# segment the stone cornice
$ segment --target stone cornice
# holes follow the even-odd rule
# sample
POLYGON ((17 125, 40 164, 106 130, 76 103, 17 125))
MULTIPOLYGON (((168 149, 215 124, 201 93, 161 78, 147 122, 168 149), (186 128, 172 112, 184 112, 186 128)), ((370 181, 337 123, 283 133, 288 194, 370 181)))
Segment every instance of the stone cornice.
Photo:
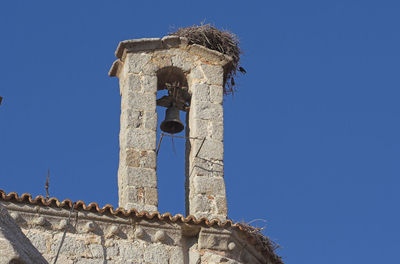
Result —
POLYGON ((203 46, 196 44, 188 44, 188 40, 186 38, 174 36, 166 36, 162 38, 148 38, 125 40, 120 42, 115 52, 115 56, 118 58, 112 65, 109 71, 109 76, 113 77, 118 75, 119 68, 123 63, 125 59, 126 53, 144 52, 158 50, 164 50, 174 48, 178 48, 189 53, 194 56, 199 56, 203 60, 219 64, 224 66, 232 62, 232 58, 226 55, 214 50, 209 49, 203 46))
MULTIPOLYGON (((160 234, 156 235, 157 231, 164 230, 168 238, 168 243, 179 245, 181 236, 186 234, 190 236, 196 235, 200 233, 200 238, 216 232, 216 237, 210 239, 218 241, 219 237, 226 237, 229 233, 232 240, 237 245, 247 245, 248 257, 254 256, 258 259, 267 258, 269 262, 278 264, 282 263, 279 257, 264 242, 269 239, 248 230, 244 225, 227 220, 222 222, 218 219, 209 220, 205 218, 198 219, 190 215, 186 217, 179 214, 173 216, 169 213, 161 214, 157 212, 150 213, 146 212, 138 212, 133 209, 127 211, 121 208, 114 209, 110 204, 100 208, 96 202, 88 205, 81 201, 73 203, 69 198, 60 202, 57 198, 46 199, 42 196, 33 197, 29 194, 23 194, 20 196, 14 192, 7 194, 0 189, 0 203, 9 210, 10 214, 21 227, 27 227, 60 230, 65 226, 72 204, 74 207, 72 218, 80 219, 79 225, 75 227, 75 232, 92 232, 108 236, 112 236, 118 234, 125 238, 141 236, 146 237, 152 241, 160 240, 160 234)), ((209 249, 224 247, 227 252, 231 251, 229 243, 222 245, 211 243, 209 249)))

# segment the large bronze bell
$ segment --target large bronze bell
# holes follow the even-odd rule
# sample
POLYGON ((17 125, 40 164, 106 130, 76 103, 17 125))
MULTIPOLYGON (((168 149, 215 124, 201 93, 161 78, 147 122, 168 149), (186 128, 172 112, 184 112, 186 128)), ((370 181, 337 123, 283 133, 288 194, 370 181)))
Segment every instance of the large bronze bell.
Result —
POLYGON ((167 133, 173 134, 181 132, 184 128, 183 124, 180 120, 179 110, 176 106, 172 106, 167 108, 165 116, 165 120, 162 122, 160 126, 161 130, 167 133))

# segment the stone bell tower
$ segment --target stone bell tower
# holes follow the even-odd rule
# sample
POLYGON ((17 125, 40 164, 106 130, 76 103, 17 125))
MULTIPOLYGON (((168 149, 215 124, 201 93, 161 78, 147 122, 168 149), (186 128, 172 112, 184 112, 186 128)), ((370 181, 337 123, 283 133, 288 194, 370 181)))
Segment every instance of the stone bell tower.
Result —
POLYGON ((220 53, 195 44, 189 45, 187 39, 174 36, 168 36, 161 39, 157 38, 127 40, 120 42, 115 54, 118 59, 113 64, 109 72, 109 76, 117 76, 119 80, 121 99, 120 158, 118 174, 119 198, 119 206, 127 209, 134 208, 138 210, 157 211, 158 201, 156 166, 157 116, 156 105, 163 106, 163 102, 156 100, 157 91, 166 89, 168 84, 179 83, 180 103, 180 109, 187 112, 186 127, 186 170, 186 214, 198 217, 217 218, 225 221, 227 214, 227 205, 224 179, 223 158, 223 90, 225 69, 231 62, 231 58, 220 53))
POLYGON ((224 263, 229 264, 283 264, 281 258, 274 253, 276 246, 256 228, 244 223, 235 223, 228 219, 223 167, 223 92, 226 73, 233 65, 230 57, 198 45, 189 45, 187 39, 172 36, 162 38, 129 40, 120 43, 116 52, 117 58, 108 75, 119 77, 121 98, 120 161, 118 173, 119 199, 119 208, 115 209, 109 204, 101 207, 96 203, 86 204, 82 201, 73 202, 68 199, 61 201, 56 198, 33 197, 29 194, 6 193, 0 189, 0 263, 111 263, 198 264, 224 263), (186 148, 186 216, 155 213, 141 213, 136 211, 157 211, 158 195, 156 169, 157 106, 168 109, 170 117, 165 119, 161 128, 165 132, 175 133, 185 128, 186 148), (177 119, 176 111, 186 111, 186 125, 177 119), (157 99, 157 91, 168 89, 168 96, 162 91, 163 96, 157 99))

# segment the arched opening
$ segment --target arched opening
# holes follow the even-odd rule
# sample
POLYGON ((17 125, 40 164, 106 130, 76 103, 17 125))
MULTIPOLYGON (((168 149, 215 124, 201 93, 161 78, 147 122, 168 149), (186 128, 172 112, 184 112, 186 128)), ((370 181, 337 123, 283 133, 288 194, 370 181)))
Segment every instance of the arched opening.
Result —
POLYGON ((157 111, 158 115, 157 138, 157 170, 159 203, 159 211, 164 212, 168 211, 174 214, 179 213, 185 215, 185 128, 182 127, 182 131, 175 133, 173 125, 177 117, 183 126, 186 124, 186 111, 188 111, 190 102, 190 95, 188 92, 188 82, 185 73, 180 69, 176 67, 167 67, 160 69, 157 73, 157 111), (170 133, 164 131, 159 127, 167 120, 172 124, 169 128, 171 129, 170 133), (168 119, 166 119, 166 110, 172 107, 177 109, 176 113, 171 116, 171 111, 168 115, 168 119))

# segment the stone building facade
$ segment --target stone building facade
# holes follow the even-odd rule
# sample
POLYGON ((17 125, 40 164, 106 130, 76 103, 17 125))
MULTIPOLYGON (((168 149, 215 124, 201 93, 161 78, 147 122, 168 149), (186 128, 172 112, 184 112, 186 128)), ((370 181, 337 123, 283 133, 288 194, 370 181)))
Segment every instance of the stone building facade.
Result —
POLYGON ((0 263, 54 263, 57 257, 57 263, 137 263, 156 264, 181 263, 188 264, 211 263, 282 263, 280 258, 275 254, 272 242, 252 227, 227 220, 227 206, 223 168, 223 92, 225 69, 231 62, 231 57, 198 45, 190 45, 186 39, 174 36, 161 38, 128 40, 120 43, 116 51, 117 59, 112 66, 108 75, 118 77, 121 97, 120 163, 118 173, 119 208, 115 209, 110 205, 100 208, 95 202, 87 205, 81 201, 73 203, 69 200, 60 201, 55 198, 46 199, 40 196, 33 198, 28 194, 7 193, 0 191, 1 216, 0 221, 0 243, 5 243, 0 254, 0 263), (176 84, 182 96, 187 113, 186 128, 186 216, 158 213, 157 168, 157 104, 162 105, 156 98, 158 91, 165 89, 167 84, 176 84), (9 234, 19 234, 20 239, 15 242, 9 234))

